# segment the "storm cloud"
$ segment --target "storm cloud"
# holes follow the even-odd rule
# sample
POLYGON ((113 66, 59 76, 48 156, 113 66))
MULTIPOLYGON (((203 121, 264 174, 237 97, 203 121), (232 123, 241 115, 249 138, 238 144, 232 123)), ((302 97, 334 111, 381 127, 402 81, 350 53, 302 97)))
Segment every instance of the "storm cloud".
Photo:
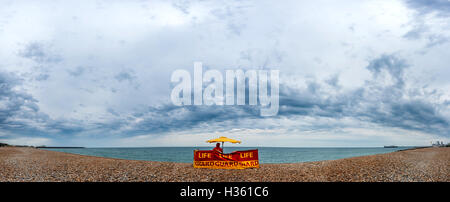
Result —
POLYGON ((167 138, 167 145, 185 145, 184 140, 169 138, 177 135, 203 138, 203 134, 228 135, 240 130, 244 138, 273 140, 275 136, 282 136, 275 146, 316 146, 329 145, 333 146, 395 144, 426 144, 437 138, 448 141, 450 129, 450 111, 449 54, 449 2, 445 1, 398 0, 375 3, 368 1, 320 2, 276 1, 229 1, 215 2, 193 1, 139 1, 117 2, 99 1, 27 2, 12 2, 0 8, 0 110, 0 141, 15 142, 32 142, 62 145, 85 144, 89 146, 127 146, 142 145, 142 138, 149 142, 167 138), (260 117, 260 106, 195 106, 174 106, 170 100, 170 92, 175 84, 170 82, 170 74, 178 68, 192 72, 195 61, 203 62, 205 70, 214 69, 223 72, 229 69, 278 69, 280 73, 279 113, 272 117, 260 117), (321 137, 323 144, 313 139, 321 137), (81 9, 72 9, 76 4, 81 9))

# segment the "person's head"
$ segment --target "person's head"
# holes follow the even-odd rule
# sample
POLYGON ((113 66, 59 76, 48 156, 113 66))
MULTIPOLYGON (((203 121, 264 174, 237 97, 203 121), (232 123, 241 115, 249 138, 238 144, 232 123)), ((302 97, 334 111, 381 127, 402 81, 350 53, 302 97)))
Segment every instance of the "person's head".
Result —
POLYGON ((220 147, 220 143, 216 143, 216 147, 220 147))

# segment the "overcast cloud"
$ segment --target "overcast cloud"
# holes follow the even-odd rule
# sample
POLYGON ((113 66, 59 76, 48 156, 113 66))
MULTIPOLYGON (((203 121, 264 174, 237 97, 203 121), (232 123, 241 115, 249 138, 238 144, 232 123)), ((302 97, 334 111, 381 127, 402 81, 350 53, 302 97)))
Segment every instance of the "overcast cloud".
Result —
POLYGON ((75 146, 203 146, 205 139, 223 135, 243 140, 243 146, 380 146, 389 144, 406 145, 426 145, 433 141, 450 141, 450 33, 450 2, 446 0, 423 0, 267 1, 96 1, 87 0, 41 1, 0 0, 0 129, 0 141, 15 144, 75 146), (174 106, 170 100, 170 93, 174 85, 170 81, 171 73, 177 69, 185 69, 192 72, 195 61, 203 62, 204 69, 280 69, 280 108, 277 116, 261 117, 259 106, 174 106))

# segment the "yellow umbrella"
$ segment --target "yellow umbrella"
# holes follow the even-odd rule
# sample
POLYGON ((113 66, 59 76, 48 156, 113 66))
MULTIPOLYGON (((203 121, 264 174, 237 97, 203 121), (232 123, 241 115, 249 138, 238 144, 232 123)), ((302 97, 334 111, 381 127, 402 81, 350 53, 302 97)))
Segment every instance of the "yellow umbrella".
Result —
POLYGON ((222 142, 222 149, 223 147, 224 142, 239 143, 241 143, 241 141, 236 140, 225 137, 221 136, 223 137, 220 137, 215 139, 207 140, 206 142, 210 143, 221 142, 222 142))

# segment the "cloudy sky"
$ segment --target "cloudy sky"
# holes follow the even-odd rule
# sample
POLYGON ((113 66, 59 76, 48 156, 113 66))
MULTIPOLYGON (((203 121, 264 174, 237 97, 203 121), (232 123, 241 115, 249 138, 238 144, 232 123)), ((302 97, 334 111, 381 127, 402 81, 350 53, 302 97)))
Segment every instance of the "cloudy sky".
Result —
POLYGON ((296 146, 300 147, 337 146, 428 145, 432 141, 450 142, 450 2, 446 0, 418 0, 262 1, 200 1, 146 1, 78 0, 44 1, 0 0, 0 141, 15 144, 101 147, 106 146, 207 146, 206 139, 223 136, 244 140, 242 146, 296 146), (278 69, 280 73, 280 108, 277 116, 261 117, 258 109, 253 106, 174 106, 170 100, 170 94, 174 84, 170 82, 171 73, 178 68, 192 71, 195 61, 203 62, 204 69, 278 69))

